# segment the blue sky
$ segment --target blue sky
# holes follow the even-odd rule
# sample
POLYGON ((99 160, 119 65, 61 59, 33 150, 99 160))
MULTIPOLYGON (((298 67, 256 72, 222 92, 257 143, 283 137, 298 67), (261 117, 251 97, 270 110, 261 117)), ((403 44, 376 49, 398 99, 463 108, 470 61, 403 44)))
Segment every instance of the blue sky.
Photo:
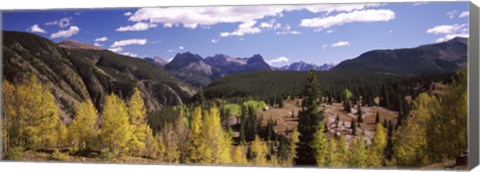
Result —
POLYGON ((158 56, 169 61, 176 53, 188 51, 206 57, 221 53, 236 57, 250 57, 255 54, 261 54, 272 66, 280 66, 298 61, 303 61, 317 64, 330 63, 338 63, 346 59, 354 58, 367 51, 377 49, 389 49, 415 47, 419 45, 445 41, 456 36, 468 37, 468 2, 433 2, 429 3, 396 3, 299 5, 279 6, 230 6, 155 8, 62 10, 38 11, 17 11, 3 12, 3 30, 11 30, 31 32, 57 42, 64 40, 74 40, 98 46, 119 53, 141 58, 158 56))

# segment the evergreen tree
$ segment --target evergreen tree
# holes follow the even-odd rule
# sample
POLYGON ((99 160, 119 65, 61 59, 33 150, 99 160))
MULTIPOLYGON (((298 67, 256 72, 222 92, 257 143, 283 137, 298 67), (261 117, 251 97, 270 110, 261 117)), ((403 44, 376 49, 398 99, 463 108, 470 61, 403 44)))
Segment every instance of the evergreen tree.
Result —
POLYGON ((357 125, 356 127, 356 123, 352 118, 350 129, 351 127, 352 133, 352 135, 356 135, 356 131, 357 125))
POLYGON ((357 107, 358 113, 358 121, 359 125, 361 123, 363 123, 363 113, 361 109, 360 103, 359 102, 357 107))
MULTIPOLYGON (((381 123, 380 122, 380 118, 379 113, 377 110, 375 120, 375 124, 381 123)), ((384 128, 386 128, 385 126, 384 128)))
POLYGON ((318 107, 320 103, 320 91, 317 85, 316 75, 315 70, 311 69, 308 75, 306 84, 303 91, 303 96, 302 107, 299 113, 298 117, 299 119, 298 130, 300 134, 300 141, 297 150, 297 157, 295 161, 297 165, 316 165, 314 150, 312 143, 314 139, 314 135, 318 130, 319 126, 318 125, 323 119, 323 111, 319 111, 318 107))

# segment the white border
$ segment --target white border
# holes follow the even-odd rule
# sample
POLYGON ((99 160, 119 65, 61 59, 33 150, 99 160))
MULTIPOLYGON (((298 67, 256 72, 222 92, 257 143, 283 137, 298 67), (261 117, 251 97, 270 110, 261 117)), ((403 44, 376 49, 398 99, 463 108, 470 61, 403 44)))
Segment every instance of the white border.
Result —
MULTIPOLYGON (((226 5, 248 5, 290 4, 329 3, 356 3, 379 2, 420 2, 425 0, 343 0, 264 0, 260 1, 256 0, 229 1, 221 0, 205 0, 201 1, 189 0, 178 0, 174 1, 160 0, 68 0, 0 0, 0 11, 5 10, 14 10, 39 9, 43 10, 50 9, 70 9, 109 8, 142 7, 167 6, 187 6, 226 5)), ((244 167, 240 168, 236 167, 193 166, 156 165, 127 165, 105 164, 91 164, 69 163, 43 163, 9 162, 0 162, 0 171, 27 171, 70 172, 85 172, 100 171, 104 172, 109 171, 121 172, 126 171, 139 171, 143 172, 156 171, 198 171, 225 172, 248 171, 277 172, 285 172, 300 171, 304 172, 333 171, 362 171, 366 172, 375 171, 421 171, 419 170, 375 170, 371 169, 367 170, 359 169, 329 169, 307 168, 273 168, 251 167, 244 167)), ((480 171, 480 167, 476 167, 473 171, 480 171)), ((434 0, 437 1, 450 1, 448 0, 434 0)), ((478 6, 478 2, 472 2, 478 6)))

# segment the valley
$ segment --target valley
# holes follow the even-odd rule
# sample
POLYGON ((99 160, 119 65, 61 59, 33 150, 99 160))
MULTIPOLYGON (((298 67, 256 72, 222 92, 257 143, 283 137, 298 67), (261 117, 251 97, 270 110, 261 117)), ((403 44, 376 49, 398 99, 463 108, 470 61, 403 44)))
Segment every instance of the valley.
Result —
POLYGON ((260 54, 240 58, 222 54, 205 57, 188 51, 178 53, 168 62, 159 57, 141 59, 119 54, 90 45, 70 40, 57 43, 34 34, 20 32, 4 31, 3 85, 5 106, 3 121, 5 125, 2 148, 7 154, 1 158, 9 160, 87 162, 194 164, 275 166, 291 166, 314 165, 326 167, 394 168, 399 167, 422 167, 455 159, 466 147, 466 120, 451 124, 439 125, 441 121, 465 118, 466 94, 466 38, 456 38, 445 42, 404 49, 370 51, 335 65, 331 64, 317 65, 298 61, 279 68, 270 66, 260 54), (460 147, 452 148, 444 141, 451 138, 460 147), (422 157, 426 161, 417 161, 416 157, 422 157))

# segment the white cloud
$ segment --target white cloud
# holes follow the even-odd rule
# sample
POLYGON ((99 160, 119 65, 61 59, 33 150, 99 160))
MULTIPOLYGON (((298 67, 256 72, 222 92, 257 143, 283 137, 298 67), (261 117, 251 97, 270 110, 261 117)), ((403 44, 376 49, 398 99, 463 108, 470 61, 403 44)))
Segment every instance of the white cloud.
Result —
POLYGON ((218 39, 211 39, 212 44, 213 43, 217 43, 218 41, 218 39))
POLYGON ((95 41, 94 46, 100 47, 104 45, 105 44, 98 43, 100 42, 96 42, 95 41))
POLYGON ((120 53, 123 55, 133 57, 138 57, 138 54, 131 53, 129 52, 123 52, 125 53, 120 53))
POLYGON ((341 41, 336 43, 335 43, 330 46, 332 47, 339 47, 352 45, 347 41, 341 41))
POLYGON ((76 34, 80 31, 80 28, 76 26, 69 26, 71 27, 67 30, 59 30, 58 32, 54 33, 49 37, 53 38, 67 38, 72 36, 76 34))
POLYGON ((34 25, 28 28, 27 27, 27 31, 31 32, 44 33, 48 33, 37 24, 34 24, 34 25))
POLYGON ((133 24, 135 25, 122 26, 116 29, 116 31, 124 32, 125 31, 143 31, 148 30, 148 29, 157 27, 157 24, 147 23, 142 22, 138 22, 138 23, 133 24))
POLYGON ((452 20, 457 12, 456 10, 452 10, 454 11, 447 12, 446 15, 449 16, 450 20, 451 18, 452 20))
POLYGON ((469 11, 464 11, 457 17, 462 18, 470 16, 469 15, 469 11))
POLYGON ((394 19, 396 14, 392 11, 387 9, 370 10, 360 10, 347 13, 340 13, 334 16, 323 17, 307 19, 302 19, 300 26, 303 27, 309 27, 319 29, 319 30, 329 28, 336 25, 341 25, 349 23, 360 22, 386 22, 394 19))
POLYGON ((97 38, 93 41, 98 42, 103 42, 108 40, 108 38, 104 36, 104 37, 97 38))
POLYGON ((282 31, 280 32, 276 32, 277 35, 299 35, 302 33, 298 31, 282 31))
POLYGON ((71 22, 71 19, 73 18, 69 17, 68 18, 64 18, 57 20, 45 23, 45 25, 57 25, 62 28, 64 28, 70 26, 71 22))
POLYGON ((437 34, 449 34, 460 30, 466 27, 466 25, 464 24, 458 25, 460 24, 455 24, 453 25, 442 25, 436 26, 427 30, 426 33, 437 34))
POLYGON ((417 2, 411 5, 416 6, 428 4, 428 2, 417 2))
POLYGON ((322 50, 326 49, 328 46, 329 45, 325 44, 322 46, 322 50))
POLYGON ((278 57, 274 59, 269 60, 266 62, 270 64, 277 63, 288 62, 290 59, 284 56, 279 56, 281 57, 278 57))
POLYGON ((223 32, 219 35, 222 37, 239 36, 243 36, 247 34, 251 34, 260 33, 261 31, 262 30, 258 27, 254 27, 254 26, 256 23, 256 21, 251 21, 247 22, 240 24, 236 30, 232 32, 223 32))
POLYGON ((130 45, 143 45, 147 43, 147 40, 145 39, 129 39, 125 40, 115 41, 110 47, 114 48, 116 47, 120 47, 130 45))
POLYGON ((169 49, 168 52, 170 53, 175 51, 173 49, 169 49))
POLYGON ((222 37, 235 36, 242 36, 246 34, 251 34, 260 33, 262 28, 267 29, 277 29, 281 27, 281 23, 270 23, 266 22, 260 23, 260 26, 255 27, 251 24, 256 22, 261 19, 268 17, 277 17, 282 16, 284 12, 299 10, 306 10, 313 13, 318 13, 323 12, 327 13, 336 12, 350 12, 356 10, 360 10, 369 7, 379 6, 381 4, 323 4, 319 5, 288 5, 266 6, 247 6, 213 7, 190 7, 154 8, 141 8, 131 15, 128 20, 134 22, 146 22, 152 24, 163 24, 164 28, 178 27, 182 26, 186 28, 194 29, 199 26, 203 28, 208 28, 213 25, 221 23, 239 23, 239 27, 234 31, 221 33, 222 37))
POLYGON ((334 32, 334 31, 330 29, 331 30, 327 30, 326 33, 330 33, 329 34, 334 32))
POLYGON ((124 13, 124 16, 131 16, 132 14, 132 12, 128 12, 124 13))
POLYGON ((166 61, 169 62, 170 62, 174 59, 172 58, 170 58, 166 61))
POLYGON ((183 50, 186 49, 182 46, 179 46, 178 48, 179 50, 183 50))
POLYGON ((433 27, 427 30, 426 33, 428 33, 436 35, 443 35, 443 37, 438 38, 434 41, 437 42, 442 42, 447 41, 456 37, 469 37, 468 25, 466 24, 455 24, 451 25, 441 25, 433 27))
POLYGON ((162 42, 162 40, 154 40, 156 41, 151 41, 152 44, 156 44, 162 42))
POLYGON ((123 49, 122 47, 116 47, 114 48, 109 48, 108 50, 112 51, 113 52, 118 53, 124 50, 123 49))

